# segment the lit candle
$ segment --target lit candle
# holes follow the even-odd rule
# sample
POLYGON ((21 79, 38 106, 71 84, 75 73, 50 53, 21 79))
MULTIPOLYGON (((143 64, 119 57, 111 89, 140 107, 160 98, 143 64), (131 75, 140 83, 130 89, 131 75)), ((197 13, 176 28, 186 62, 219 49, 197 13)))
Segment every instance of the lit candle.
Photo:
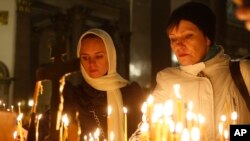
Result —
POLYGON ((15 106, 11 105, 11 112, 14 112, 14 107, 15 106))
POLYGON ((202 135, 204 139, 203 140, 207 141, 208 140, 206 132, 204 127, 203 126, 205 122, 205 120, 204 116, 203 116, 200 114, 198 114, 198 116, 199 128, 201 132, 201 137, 202 135))
POLYGON ((170 141, 174 141, 175 128, 175 124, 173 120, 170 120, 169 123, 170 137, 169 136, 170 140, 169 138, 170 141))
POLYGON ((111 130, 112 125, 111 127, 111 123, 110 119, 111 121, 110 117, 112 112, 112 108, 109 104, 108 107, 107 111, 108 110, 107 114, 108 126, 108 137, 109 135, 108 139, 112 138, 110 137, 111 133, 112 128, 111 130))
POLYGON ((193 127, 191 130, 191 137, 192 141, 199 141, 200 139, 200 131, 198 127, 193 127))
POLYGON ((13 136, 14 140, 16 140, 17 136, 17 131, 14 131, 13 136))
POLYGON ((23 137, 22 126, 22 122, 23 114, 22 113, 18 115, 17 120, 19 133, 20 137, 20 141, 24 141, 23 137))
POLYGON ((229 137, 229 132, 226 128, 226 130, 224 130, 224 139, 227 141, 229 137))
POLYGON ((100 130, 101 129, 97 128, 94 134, 94 139, 95 137, 96 141, 99 141, 100 130))
POLYGON ((237 112, 235 112, 235 111, 231 113, 231 116, 232 124, 236 124, 236 121, 238 117, 237 112))
POLYGON ((111 131, 110 134, 110 141, 114 141, 114 138, 115 136, 113 131, 111 131))
POLYGON ((64 131, 63 129, 63 141, 66 141, 68 137, 68 130, 69 120, 67 114, 64 114, 62 117, 63 127, 64 131))
POLYGON ((220 141, 223 141, 223 127, 224 129, 223 124, 221 121, 218 126, 219 134, 220 137, 220 141))
POLYGON ((84 135, 84 141, 87 141, 88 138, 87 135, 84 135))
POLYGON ((140 136, 140 140, 143 141, 149 141, 149 136, 148 132, 149 130, 149 124, 147 123, 146 116, 147 115, 143 114, 142 119, 142 123, 140 127, 141 135, 140 136))
POLYGON ((125 107, 123 107, 124 117, 124 133, 125 131, 124 136, 124 141, 127 141, 127 108, 125 107))
POLYGON ((147 106, 146 110, 144 110, 146 114, 147 111, 147 115, 149 118, 149 122, 151 122, 152 113, 153 111, 153 107, 154 97, 150 94, 147 100, 146 104, 147 106))
POLYGON ((37 118, 36 131, 36 141, 38 141, 39 133, 39 122, 42 116, 42 114, 39 114, 37 118))
POLYGON ((183 128, 183 124, 181 122, 177 122, 175 126, 175 140, 178 141, 180 140, 181 133, 183 128))
POLYGON ((174 90, 177 98, 177 107, 178 117, 178 121, 182 121, 182 109, 181 96, 179 90, 180 92, 180 85, 179 84, 175 84, 174 86, 174 90))
POLYGON ((184 128, 181 136, 181 141, 190 141, 190 136, 189 131, 186 127, 185 130, 184 128))
POLYGON ((18 102, 18 111, 20 115, 21 112, 21 102, 18 102))

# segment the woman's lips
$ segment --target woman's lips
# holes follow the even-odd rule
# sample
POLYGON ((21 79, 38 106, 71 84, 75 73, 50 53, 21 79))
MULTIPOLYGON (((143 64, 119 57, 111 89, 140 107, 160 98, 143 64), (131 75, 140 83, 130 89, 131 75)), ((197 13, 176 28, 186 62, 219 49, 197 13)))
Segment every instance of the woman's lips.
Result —
POLYGON ((182 57, 184 57, 188 55, 189 54, 180 54, 177 56, 182 57))

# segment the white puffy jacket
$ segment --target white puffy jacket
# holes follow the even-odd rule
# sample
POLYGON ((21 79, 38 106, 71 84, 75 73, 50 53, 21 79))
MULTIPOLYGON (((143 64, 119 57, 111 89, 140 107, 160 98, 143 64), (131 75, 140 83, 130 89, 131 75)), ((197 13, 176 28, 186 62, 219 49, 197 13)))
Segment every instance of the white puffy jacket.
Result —
MULTIPOLYGON (((214 57, 208 61, 188 66, 184 66, 167 68, 161 71, 157 75, 157 84, 153 94, 156 102, 164 102, 168 99, 176 99, 176 96, 173 87, 174 84, 180 84, 180 91, 182 102, 187 103, 185 102, 193 101, 194 105, 194 110, 196 113, 200 113, 205 116, 205 128, 209 141, 213 141, 218 139, 218 124, 219 124, 221 115, 226 115, 229 122, 231 112, 236 111, 238 114, 237 124, 250 124, 250 113, 247 108, 246 104, 243 98, 236 87, 232 79, 229 68, 229 63, 230 57, 224 53, 223 47, 220 47, 220 52, 214 57)), ((250 94, 250 60, 242 60, 240 63, 241 72, 248 89, 250 94)))

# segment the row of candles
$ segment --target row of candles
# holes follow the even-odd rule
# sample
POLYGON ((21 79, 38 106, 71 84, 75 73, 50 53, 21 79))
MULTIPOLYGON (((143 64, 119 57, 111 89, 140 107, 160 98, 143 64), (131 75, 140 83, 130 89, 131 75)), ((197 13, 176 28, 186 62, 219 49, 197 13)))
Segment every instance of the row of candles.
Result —
MULTIPOLYGON (((141 108, 142 114, 142 119, 140 141, 160 141, 164 140, 169 141, 177 141, 181 140, 190 141, 188 140, 196 141, 203 140, 208 141, 208 137, 206 134, 206 130, 204 126, 205 119, 203 115, 194 113, 193 110, 193 104, 191 100, 189 103, 182 103, 180 92, 179 94, 180 85, 176 84, 178 85, 174 85, 174 90, 176 94, 176 100, 168 100, 164 103, 154 103, 154 99, 152 95, 149 96, 146 102, 144 102, 141 108), (184 114, 186 118, 183 120, 182 118, 184 114), (176 116, 174 116, 174 112, 176 112, 176 116), (186 107, 185 109, 182 107, 186 107)), ((229 132, 228 128, 230 123, 236 124, 237 117, 237 113, 232 111, 231 116, 231 120, 228 120, 226 115, 221 115, 221 122, 219 123, 218 130, 220 137, 220 141, 229 140, 229 132)), ((66 114, 62 116, 60 131, 60 141, 66 141, 68 136, 68 130, 69 120, 66 114)), ((22 137, 22 122, 23 114, 21 111, 21 104, 19 101, 18 106, 18 114, 17 118, 18 130, 20 137, 20 141, 24 141, 24 137, 22 137)), ((84 136, 84 141, 99 141, 100 129, 98 128, 94 132, 84 136)), ((127 132, 127 113, 128 111, 126 107, 123 108, 124 114, 124 141, 128 141, 127 132)), ((115 135, 113 131, 108 131, 108 141, 115 141, 115 135)), ((36 137, 38 141, 38 133, 39 121, 42 116, 38 114, 36 125, 36 137)), ((110 116, 112 113, 112 107, 108 105, 108 121, 110 116)), ((5 106, 1 101, 0 103, 5 109, 5 106)), ((11 106, 11 110, 12 112, 15 106, 11 106)), ((12 136, 16 137, 16 131, 12 136)))
MULTIPOLYGON (((179 94, 180 85, 174 85, 174 90, 176 95, 176 99, 170 99, 163 103, 154 103, 154 98, 151 94, 148 98, 143 104, 141 109, 142 113, 142 120, 140 128, 141 135, 140 136, 140 141, 201 141, 199 140, 205 141, 209 141, 206 129, 204 126, 205 118, 202 114, 196 113, 193 110, 193 102, 191 101, 187 103, 182 103, 180 92, 179 94), (184 118, 182 118, 184 114, 184 118)), ((221 115, 221 120, 218 127, 219 137, 220 135, 219 141, 225 141, 229 140, 229 124, 236 124, 237 114, 234 110, 231 114, 231 119, 227 119, 228 116, 224 115, 221 115)))

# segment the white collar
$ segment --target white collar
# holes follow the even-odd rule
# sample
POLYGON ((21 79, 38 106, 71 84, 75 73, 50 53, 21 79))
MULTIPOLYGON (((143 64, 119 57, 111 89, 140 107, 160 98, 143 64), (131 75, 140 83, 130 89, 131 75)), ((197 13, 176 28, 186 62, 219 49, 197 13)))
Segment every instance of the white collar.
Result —
POLYGON ((196 75, 200 72, 205 68, 205 63, 203 62, 198 63, 193 65, 181 66, 180 65, 180 69, 190 74, 195 75, 196 75))

